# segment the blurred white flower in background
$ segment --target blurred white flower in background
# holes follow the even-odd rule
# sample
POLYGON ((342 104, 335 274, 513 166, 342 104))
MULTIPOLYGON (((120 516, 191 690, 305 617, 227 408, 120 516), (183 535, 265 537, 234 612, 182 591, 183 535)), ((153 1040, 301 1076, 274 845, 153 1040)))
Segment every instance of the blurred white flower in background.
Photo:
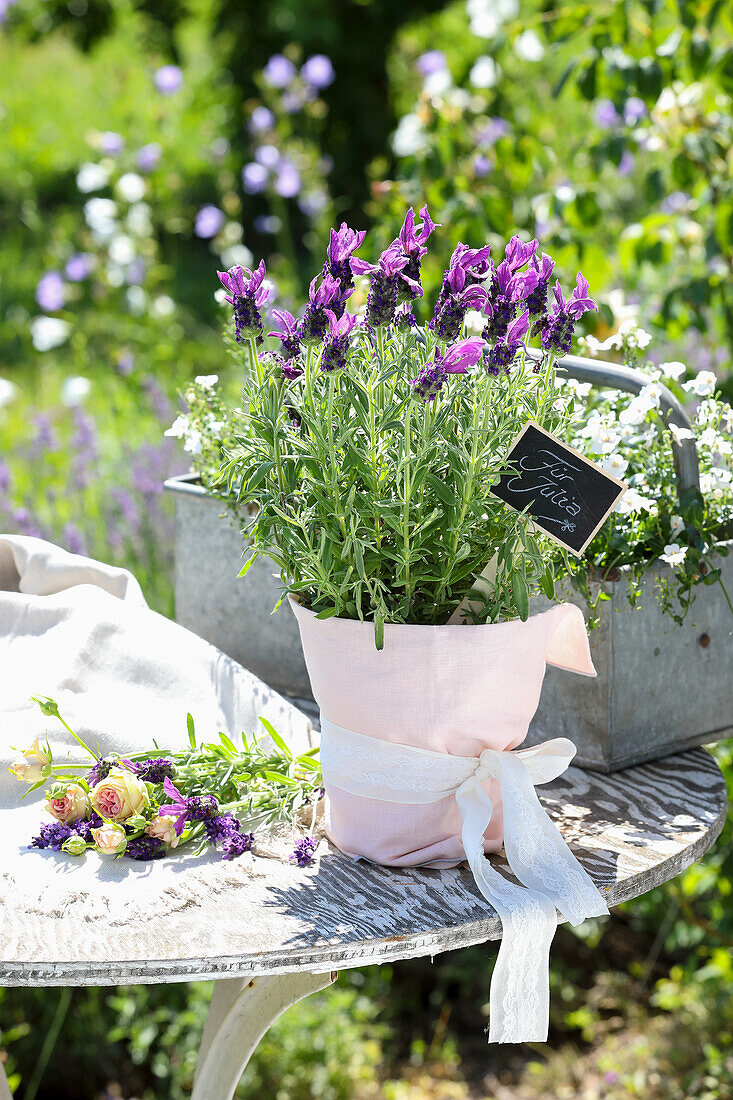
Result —
POLYGON ((471 32, 478 37, 489 39, 496 36, 504 23, 516 17, 519 13, 519 0, 467 0, 466 9, 469 19, 471 32))
POLYGON ((38 351, 47 351, 59 346, 67 340, 71 330, 70 324, 59 318, 42 316, 33 319, 30 324, 31 337, 34 348, 38 351))
POLYGON ((113 263, 121 265, 126 265, 131 263, 136 255, 136 250, 133 242, 130 237, 123 234, 119 234, 112 237, 109 243, 108 252, 109 256, 113 263))
POLYGON ((144 312, 147 305, 148 296, 141 286, 130 286, 126 293, 126 298, 130 311, 136 315, 140 315, 144 312))
POLYGON ((115 186, 115 193, 124 201, 130 203, 136 203, 142 200, 146 191, 146 184, 144 178, 133 172, 127 172, 120 177, 115 186))
POLYGON ((490 88, 496 85, 500 70, 491 56, 485 55, 478 58, 471 70, 469 76, 469 80, 472 85, 479 88, 490 88))
POLYGON ((532 62, 540 61, 544 57, 545 51, 544 47, 539 37, 534 30, 528 29, 517 37, 514 41, 514 48, 517 55, 521 60, 532 62))
POLYGON ((146 237, 152 235, 151 207, 146 203, 142 202, 138 202, 129 207, 125 220, 126 224, 129 230, 138 237, 146 237))
POLYGON ((687 368, 684 363, 677 361, 660 363, 659 367, 661 374, 676 381, 685 374, 687 368))
POLYGON ((214 389, 218 381, 218 374, 213 374, 211 375, 205 375, 195 376, 194 383, 206 389, 210 390, 214 389))
POLYGON ((72 407, 81 404, 89 394, 91 390, 91 384, 89 379, 83 376, 71 376, 66 378, 62 384, 60 394, 62 403, 67 407, 72 407))
POLYGON ((18 387, 11 380, 0 377, 0 408, 10 404, 15 398, 18 391, 18 387))
POLYGON ((428 144, 428 138, 421 121, 416 114, 412 113, 403 116, 400 120, 397 127, 392 136, 391 142, 393 150, 396 156, 401 157, 413 155, 424 150, 428 144))
POLYGON ((220 254, 220 258, 223 265, 227 269, 237 265, 247 268, 251 268, 253 261, 253 253, 243 244, 236 244, 229 248, 223 250, 220 254))
POLYGON ((163 318, 171 316, 175 312, 176 306, 176 302, 169 296, 164 294, 156 296, 151 305, 151 314, 158 318, 163 318))
POLYGON ((93 198, 86 202, 83 209, 85 221, 94 234, 99 238, 104 239, 112 235, 117 229, 116 219, 118 211, 117 205, 113 200, 105 198, 93 198))
POLYGON ((86 162, 80 166, 76 179, 77 188, 84 193, 88 193, 100 190, 108 185, 110 177, 110 171, 104 165, 91 162, 86 162))

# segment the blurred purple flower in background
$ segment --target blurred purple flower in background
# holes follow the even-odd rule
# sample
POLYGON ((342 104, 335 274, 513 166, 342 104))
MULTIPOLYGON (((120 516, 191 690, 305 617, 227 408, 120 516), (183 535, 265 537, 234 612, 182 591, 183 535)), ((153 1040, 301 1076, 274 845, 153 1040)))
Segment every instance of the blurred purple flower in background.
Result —
POLYGON ((177 65, 169 64, 158 69, 154 75, 154 81, 156 89, 162 94, 167 95, 172 95, 179 91, 183 84, 183 74, 181 70, 177 65))
POLYGON ((281 196, 287 198, 295 197, 299 192, 301 185, 301 179, 299 171, 293 163, 284 159, 280 164, 274 184, 274 190, 281 196))
POLYGON ((679 213, 685 210, 688 206, 690 202, 690 197, 687 193, 678 190, 673 192, 661 199, 660 208, 663 213, 679 213))
POLYGON ((58 271, 49 271, 42 276, 36 287, 35 295, 38 305, 47 312, 54 312, 62 309, 66 300, 66 288, 62 276, 58 271))
POLYGON ((255 151, 255 159, 257 163, 271 170, 276 168, 280 162, 281 158, 280 152, 276 146, 269 144, 258 147, 255 151))
POLYGON ((422 54, 417 60, 415 64, 418 71, 422 76, 426 77, 432 74, 443 70, 446 66, 446 57, 442 50, 431 50, 422 54))
POLYGON ((250 132, 255 134, 265 132, 273 128, 275 124, 275 117, 272 111, 264 105, 258 105, 252 112, 249 122, 249 126, 250 132))
POLYGON ((256 232, 267 234, 276 234, 281 228, 281 219, 275 215, 258 215, 253 222, 253 227, 256 232))
POLYGON ((646 116, 648 112, 644 101, 638 97, 631 96, 625 103, 623 113, 624 121, 626 125, 631 126, 646 116))
POLYGON ((67 279, 73 282, 79 282, 84 280, 89 277, 93 269, 95 258, 91 253, 76 253, 69 258, 65 266, 65 274, 67 279))
POLYGON ((125 143, 121 135, 115 132, 109 131, 105 131, 100 134, 99 141, 100 150, 104 153, 111 156, 119 155, 123 150, 125 143))
POLYGON ((162 152, 161 144, 153 142, 145 145, 138 151, 136 159, 138 168, 143 171, 151 171, 156 167, 160 159, 162 152))
POLYGON ((132 352, 128 350, 122 350, 118 353, 117 360, 117 370, 120 375, 124 377, 128 376, 133 372, 135 365, 135 358, 132 352))
POLYGON ((333 66, 329 58, 321 53, 308 58, 301 68, 301 76, 306 83, 319 90, 327 87, 333 82, 335 75, 333 66))
POLYGON ((252 162, 245 165, 242 171, 242 181, 244 190, 249 194, 256 194, 262 192, 267 184, 268 176, 267 169, 262 165, 255 162, 252 162))
POLYGON ((283 88, 290 84, 296 75, 296 69, 293 63, 282 55, 276 54, 269 59, 262 73, 262 77, 267 84, 274 88, 283 88))
POLYGON ((478 154, 474 159, 473 164, 474 175, 478 178, 484 178, 492 172, 493 168, 493 163, 489 158, 482 154, 478 154))
POLYGON ((600 99, 596 104, 594 114, 595 121, 598 126, 603 129, 608 129, 613 127, 619 123, 620 118, 612 101, 608 99, 600 99))
POLYGON ((219 208, 212 204, 206 204, 198 212, 196 216, 194 230, 197 237, 204 239, 209 239, 214 237, 219 233, 223 226, 225 221, 225 216, 219 208))
POLYGON ((62 535, 62 541, 68 551, 74 554, 87 555, 87 550, 86 543, 84 537, 78 527, 73 522, 68 522, 64 527, 62 535))
POLYGON ((7 14, 9 10, 17 0, 0 0, 0 25, 4 24, 7 19, 7 14))
POLYGON ((634 169, 636 163, 634 155, 628 150, 624 150, 618 166, 618 174, 623 177, 629 176, 634 169))
POLYGON ((491 118, 477 130, 476 137, 477 144, 493 145, 502 137, 508 133, 510 128, 508 123, 503 119, 499 117, 491 118))

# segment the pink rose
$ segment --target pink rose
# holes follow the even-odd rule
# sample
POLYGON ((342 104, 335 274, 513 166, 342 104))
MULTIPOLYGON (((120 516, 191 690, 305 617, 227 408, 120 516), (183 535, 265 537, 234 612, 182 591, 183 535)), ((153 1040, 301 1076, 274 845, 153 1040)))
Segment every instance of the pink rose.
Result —
POLYGON ((175 830, 176 818, 168 815, 159 815, 151 820, 145 830, 148 835, 161 840, 172 848, 174 848, 178 845, 180 838, 175 830))
POLYGON ((113 823, 106 823, 98 828, 91 830, 95 845, 98 851, 103 854, 115 855, 126 848, 126 834, 124 828, 113 823))
POLYGON ((91 806, 102 817, 115 821, 124 821, 132 816, 142 814, 150 804, 147 786, 132 773, 121 767, 116 767, 111 769, 107 777, 94 788, 91 794, 91 806))
POLYGON ((89 806, 88 796, 82 787, 76 783, 72 783, 67 786, 65 797, 48 799, 46 803, 46 810, 59 821, 68 824, 87 817, 89 806))

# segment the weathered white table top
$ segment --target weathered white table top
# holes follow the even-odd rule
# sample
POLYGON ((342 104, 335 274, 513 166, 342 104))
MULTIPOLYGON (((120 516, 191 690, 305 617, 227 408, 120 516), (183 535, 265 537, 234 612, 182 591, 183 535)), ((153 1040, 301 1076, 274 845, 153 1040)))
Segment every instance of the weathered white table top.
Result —
MULTIPOLYGON (((179 857, 145 865, 115 860, 113 874, 99 862, 90 864, 80 888, 72 857, 48 853, 27 852, 16 863, 0 860, 0 985, 94 985, 161 982, 307 971, 313 973, 435 953, 500 937, 500 921, 479 895, 469 870, 390 869, 351 861, 322 842, 319 864, 305 870, 273 859, 229 862, 179 857), (30 867, 38 868, 29 886, 30 867)), ((609 776, 572 769, 537 793, 576 854, 613 905, 632 898, 675 876, 712 846, 725 821, 726 793, 723 778, 711 755, 698 749, 609 776)), ((38 821, 38 807, 28 807, 38 821)))

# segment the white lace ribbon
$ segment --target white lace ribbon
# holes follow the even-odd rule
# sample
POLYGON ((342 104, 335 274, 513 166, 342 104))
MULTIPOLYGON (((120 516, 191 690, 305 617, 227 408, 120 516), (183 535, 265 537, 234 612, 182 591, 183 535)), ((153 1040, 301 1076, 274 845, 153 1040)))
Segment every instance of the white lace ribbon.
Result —
POLYGON ((574 926, 586 918, 608 914, 607 905, 589 875, 585 872, 540 804, 534 788, 561 775, 577 752, 571 740, 556 738, 535 747, 516 751, 484 750, 478 758, 457 756, 383 741, 336 726, 321 713, 321 759, 325 783, 352 794, 382 801, 406 804, 428 804, 455 795, 462 819, 462 845, 480 893, 496 910, 502 922, 502 939, 491 984, 489 1042, 546 1042, 549 1018, 549 951, 557 923, 556 908, 574 926), (499 780, 502 798, 504 843, 507 860, 521 887, 494 869, 484 855, 483 838, 494 809, 482 781, 491 778, 499 780))

